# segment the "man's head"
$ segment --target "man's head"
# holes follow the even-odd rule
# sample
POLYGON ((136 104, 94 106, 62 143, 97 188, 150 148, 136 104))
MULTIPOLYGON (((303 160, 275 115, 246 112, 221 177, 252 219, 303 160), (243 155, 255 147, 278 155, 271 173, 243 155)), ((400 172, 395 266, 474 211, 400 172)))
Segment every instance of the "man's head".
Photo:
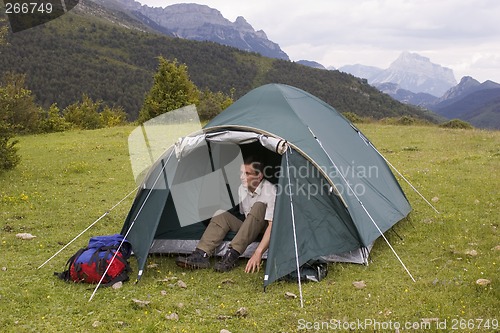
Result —
POLYGON ((264 164, 252 156, 248 156, 250 157, 245 158, 240 170, 240 179, 243 186, 247 188, 250 192, 254 192, 264 177, 264 164))

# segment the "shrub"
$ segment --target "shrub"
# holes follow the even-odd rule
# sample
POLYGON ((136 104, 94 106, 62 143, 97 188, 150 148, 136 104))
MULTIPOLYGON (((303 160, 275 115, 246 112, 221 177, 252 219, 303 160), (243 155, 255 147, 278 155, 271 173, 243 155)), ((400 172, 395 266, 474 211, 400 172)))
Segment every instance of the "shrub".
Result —
POLYGON ((111 107, 106 106, 102 112, 100 113, 100 117, 102 125, 105 127, 113 127, 117 126, 124 125, 128 122, 127 117, 127 115, 123 108, 119 107, 109 108, 111 107))
POLYGON ((358 115, 352 112, 346 112, 342 113, 344 117, 350 121, 352 123, 363 123, 364 121, 364 119, 358 115))
POLYGON ((416 126, 434 126, 435 124, 430 121, 425 119, 415 118, 414 117, 405 115, 406 116, 396 117, 390 117, 381 119, 380 122, 383 124, 391 125, 416 126))
POLYGON ((42 132, 48 133, 55 132, 62 132, 68 130, 72 125, 66 121, 62 116, 60 110, 56 104, 52 104, 49 109, 45 112, 42 118, 40 127, 42 132))
POLYGON ((35 133, 39 132, 41 110, 36 104, 34 100, 34 96, 30 90, 26 88, 25 75, 24 75, 9 72, 4 75, 2 84, 0 84, 0 120, 1 120, 8 124, 9 128, 17 133, 35 133))
POLYGON ((414 118, 410 116, 402 116, 397 122, 397 124, 402 125, 414 125, 416 121, 415 118, 414 118))
POLYGON ((12 140, 13 134, 12 129, 9 125, 4 122, 0 122, 0 172, 6 170, 14 168, 20 161, 20 158, 17 153, 18 148, 14 146, 17 144, 18 140, 12 140))
POLYGON ((444 128, 461 129, 473 129, 474 127, 469 123, 465 121, 458 119, 453 119, 440 125, 440 127, 444 128))
POLYGON ((74 103, 65 108, 63 112, 64 118, 65 121, 72 124, 79 129, 95 129, 102 128, 103 126, 99 113, 99 109, 101 105, 101 102, 93 102, 91 98, 86 95, 83 96, 83 101, 74 103))
POLYGON ((230 106, 233 102, 232 98, 226 95, 221 92, 214 93, 208 90, 204 90, 204 91, 200 93, 200 99, 197 108, 200 120, 209 120, 213 118, 226 108, 230 106))

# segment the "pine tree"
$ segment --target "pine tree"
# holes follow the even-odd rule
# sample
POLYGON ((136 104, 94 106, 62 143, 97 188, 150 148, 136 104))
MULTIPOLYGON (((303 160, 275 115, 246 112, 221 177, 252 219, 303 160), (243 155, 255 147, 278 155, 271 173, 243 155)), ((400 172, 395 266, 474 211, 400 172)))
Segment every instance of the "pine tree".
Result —
POLYGON ((42 111, 36 104, 32 91, 26 88, 26 80, 24 74, 20 74, 7 72, 3 79, 3 83, 0 87, 0 118, 8 124, 17 133, 37 133, 39 130, 42 111))
POLYGON ((192 104, 197 104, 199 96, 198 90, 194 83, 189 78, 187 66, 184 64, 178 64, 177 60, 169 61, 163 57, 159 57, 159 64, 158 69, 154 77, 154 82, 152 87, 146 97, 142 108, 140 112, 138 121, 141 123, 165 113, 192 104))

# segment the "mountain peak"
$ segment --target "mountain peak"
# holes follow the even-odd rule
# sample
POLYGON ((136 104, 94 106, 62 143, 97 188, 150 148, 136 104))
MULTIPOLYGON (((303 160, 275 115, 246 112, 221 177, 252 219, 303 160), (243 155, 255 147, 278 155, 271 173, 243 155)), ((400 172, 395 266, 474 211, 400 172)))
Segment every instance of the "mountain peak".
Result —
POLYGON ((481 84, 481 87, 484 89, 495 89, 500 88, 500 84, 490 80, 487 80, 481 84))
POLYGON ((425 75, 430 76, 434 76, 435 74, 439 74, 443 77, 441 78, 449 81, 451 85, 456 85, 456 81, 452 70, 437 64, 432 63, 428 57, 422 56, 416 53, 412 53, 405 51, 390 65, 389 69, 398 70, 403 70, 425 75))
POLYGON ((463 77, 462 77, 459 83, 459 85, 468 84, 480 84, 479 81, 476 80, 470 76, 465 76, 463 77))
POLYGON ((393 63, 408 62, 417 61, 426 62, 430 62, 430 59, 424 56, 422 56, 416 53, 412 53, 408 51, 403 51, 400 55, 393 63))
POLYGON ((449 89, 457 84, 452 70, 437 64, 432 63, 429 58, 417 54, 404 51, 400 55, 388 68, 372 78, 370 83, 375 85, 387 82, 397 83, 402 88, 417 93, 424 92, 439 97, 449 89))
POLYGON ((234 22, 235 26, 243 30, 254 31, 253 27, 249 24, 243 16, 238 16, 234 22))
POLYGON ((446 92, 443 95, 439 100, 442 101, 451 100, 469 93, 474 90, 475 90, 480 86, 480 82, 476 80, 469 76, 465 76, 460 80, 459 84, 451 88, 446 92))
POLYGON ((304 60, 300 60, 295 63, 297 63, 306 66, 314 68, 326 70, 326 68, 322 65, 319 63, 314 61, 304 60))

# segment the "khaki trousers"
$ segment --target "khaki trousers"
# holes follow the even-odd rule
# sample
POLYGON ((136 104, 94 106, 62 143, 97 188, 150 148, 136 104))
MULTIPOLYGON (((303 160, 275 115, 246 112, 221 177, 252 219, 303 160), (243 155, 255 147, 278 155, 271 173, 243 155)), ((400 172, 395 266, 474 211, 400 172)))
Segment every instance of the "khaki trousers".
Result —
POLYGON ((264 220, 267 205, 257 201, 252 207, 249 213, 243 222, 231 213, 227 212, 223 212, 214 216, 211 220, 209 224, 197 246, 200 249, 212 256, 214 251, 222 242, 229 231, 237 232, 235 236, 230 243, 230 247, 242 254, 246 249, 249 244, 256 240, 259 235, 264 232, 267 227, 268 222, 264 220))

